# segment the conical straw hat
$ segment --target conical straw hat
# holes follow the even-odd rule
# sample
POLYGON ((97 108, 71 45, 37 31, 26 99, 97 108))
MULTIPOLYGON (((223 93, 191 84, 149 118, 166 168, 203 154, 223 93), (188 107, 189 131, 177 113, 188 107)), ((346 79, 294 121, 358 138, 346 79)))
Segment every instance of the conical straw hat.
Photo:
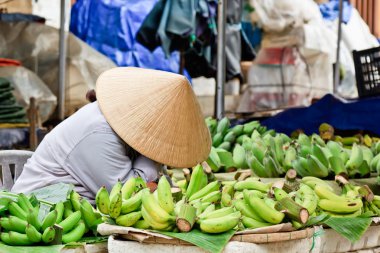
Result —
POLYGON ((130 146, 147 157, 157 162, 174 167, 191 167, 206 160, 209 154, 211 146, 211 138, 196 97, 187 79, 183 76, 167 72, 147 69, 128 67, 119 67, 107 71, 101 74, 96 83, 96 93, 99 106, 107 121, 116 133, 130 146))

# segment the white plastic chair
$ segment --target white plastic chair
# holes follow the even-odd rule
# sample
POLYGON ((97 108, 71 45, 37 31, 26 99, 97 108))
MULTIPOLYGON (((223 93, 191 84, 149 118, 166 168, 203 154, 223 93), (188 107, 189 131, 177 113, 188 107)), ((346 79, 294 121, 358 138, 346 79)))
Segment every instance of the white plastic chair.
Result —
POLYGON ((20 175, 27 160, 32 156, 33 152, 25 150, 1 150, 0 153, 0 189, 10 190, 13 187, 14 183, 20 175))

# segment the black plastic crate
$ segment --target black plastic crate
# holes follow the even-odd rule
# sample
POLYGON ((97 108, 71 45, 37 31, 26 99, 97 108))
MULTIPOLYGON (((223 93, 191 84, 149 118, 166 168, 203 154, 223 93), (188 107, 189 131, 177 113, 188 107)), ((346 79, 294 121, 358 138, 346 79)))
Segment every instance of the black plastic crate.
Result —
POLYGON ((376 47, 378 48, 373 48, 365 50, 359 51, 353 51, 353 56, 355 67, 356 76, 356 80, 359 97, 365 97, 376 96, 380 95, 380 47, 376 47))

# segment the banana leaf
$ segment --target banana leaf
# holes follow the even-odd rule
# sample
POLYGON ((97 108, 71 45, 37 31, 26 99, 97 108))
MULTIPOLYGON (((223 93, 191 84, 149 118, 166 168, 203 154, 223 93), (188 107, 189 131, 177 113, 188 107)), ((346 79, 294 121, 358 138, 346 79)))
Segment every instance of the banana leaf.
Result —
POLYGON ((333 229, 339 234, 351 241, 353 243, 359 240, 371 224, 372 220, 371 218, 359 217, 342 218, 340 217, 331 217, 326 220, 322 222, 327 225, 333 229))
POLYGON ((178 233, 170 232, 154 231, 159 233, 185 241, 195 245, 209 252, 213 253, 217 253, 222 252, 224 248, 234 234, 236 230, 231 230, 224 233, 218 234, 210 234, 202 233, 199 229, 194 229, 187 233, 178 233))
POLYGON ((65 245, 61 245, 43 246, 9 246, 4 244, 0 242, 0 252, 15 253, 60 253, 62 249, 65 245))
POLYGON ((62 201, 66 201, 70 193, 74 187, 73 185, 69 184, 62 183, 58 183, 56 184, 50 185, 31 192, 38 200, 48 202, 52 204, 55 204, 62 201))

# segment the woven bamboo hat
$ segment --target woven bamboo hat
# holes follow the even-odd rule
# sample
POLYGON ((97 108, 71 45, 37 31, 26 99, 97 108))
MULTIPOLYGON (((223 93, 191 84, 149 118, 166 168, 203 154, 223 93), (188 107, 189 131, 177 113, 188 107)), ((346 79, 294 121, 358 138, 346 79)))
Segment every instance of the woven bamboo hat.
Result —
POLYGON ((147 69, 128 67, 121 67, 107 70, 99 76, 96 85, 96 93, 99 106, 107 121, 116 133, 131 147, 147 157, 157 162, 174 167, 191 167, 206 160, 209 154, 211 146, 211 138, 196 97, 187 79, 183 76, 167 72, 147 69))

